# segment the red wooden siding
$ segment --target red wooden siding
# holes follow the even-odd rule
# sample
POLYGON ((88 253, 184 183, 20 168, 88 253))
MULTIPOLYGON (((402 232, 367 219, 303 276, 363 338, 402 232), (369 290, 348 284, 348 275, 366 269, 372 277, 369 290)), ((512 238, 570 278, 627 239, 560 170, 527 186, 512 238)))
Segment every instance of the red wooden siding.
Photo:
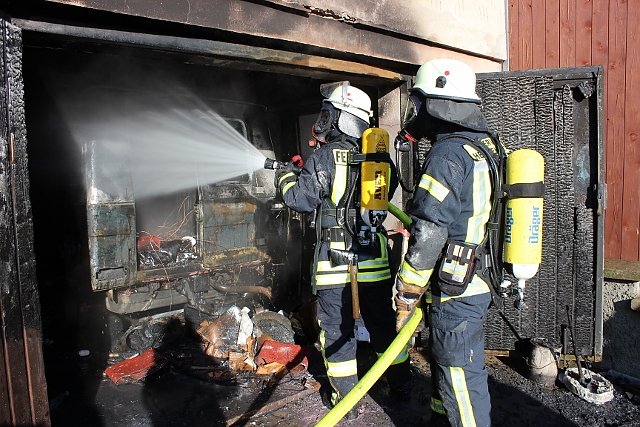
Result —
POLYGON ((639 91, 637 80, 631 77, 638 73, 638 69, 632 69, 638 66, 637 58, 633 58, 632 43, 635 37, 637 44, 637 12, 634 20, 634 10, 637 10, 638 0, 627 1, 626 59, 624 72, 625 78, 624 86, 625 98, 625 103, 622 110, 624 121, 622 140, 622 151, 624 156, 623 191, 622 201, 623 205, 622 216, 622 256, 625 257, 625 251, 638 251, 638 232, 640 212, 640 179, 640 151, 637 146, 637 124, 633 121, 637 119, 638 104, 630 101, 638 97, 639 91))
POLYGON ((605 69, 605 163, 607 190, 607 207, 605 215, 604 257, 613 259, 640 260, 640 72, 640 36, 637 24, 640 20, 640 2, 625 0, 509 0, 509 70, 518 70, 599 65, 605 69))

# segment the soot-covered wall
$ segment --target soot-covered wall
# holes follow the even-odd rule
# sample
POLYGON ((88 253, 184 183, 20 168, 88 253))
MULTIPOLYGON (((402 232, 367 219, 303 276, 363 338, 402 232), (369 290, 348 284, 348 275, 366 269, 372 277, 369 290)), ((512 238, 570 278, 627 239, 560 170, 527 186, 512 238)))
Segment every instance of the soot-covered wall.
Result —
MULTIPOLYGON (((483 108, 491 129, 498 133, 501 141, 510 150, 529 148, 539 151, 543 156, 545 163, 545 190, 543 212, 542 262, 537 276, 527 281, 525 299, 528 308, 518 311, 513 304, 513 298, 507 300, 503 310, 491 309, 486 330, 487 349, 512 349, 517 338, 544 337, 553 344, 572 346, 569 340, 567 305, 575 323, 575 336, 578 353, 588 355, 598 352, 601 330, 598 313, 601 308, 597 302, 599 276, 596 272, 600 225, 598 190, 601 186, 599 180, 599 151, 597 99, 599 95, 595 78, 580 79, 577 74, 585 75, 584 71, 576 71, 576 76, 556 72, 519 73, 514 75, 490 74, 480 76, 478 92, 483 101, 483 108)), ((507 277, 515 287, 515 279, 507 273, 507 277)))

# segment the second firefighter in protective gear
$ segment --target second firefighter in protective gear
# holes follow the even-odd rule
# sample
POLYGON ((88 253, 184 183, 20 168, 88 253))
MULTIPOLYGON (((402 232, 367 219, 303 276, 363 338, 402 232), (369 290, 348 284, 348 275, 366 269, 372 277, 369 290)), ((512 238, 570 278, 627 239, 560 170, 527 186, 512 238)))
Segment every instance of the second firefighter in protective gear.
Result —
POLYGON ((491 409, 484 358, 484 323, 492 297, 489 280, 483 275, 482 252, 492 205, 493 192, 490 165, 485 153, 499 153, 480 109, 480 100, 475 91, 475 74, 465 63, 443 59, 428 62, 421 66, 410 94, 409 105, 397 142, 402 143, 428 138, 433 144, 426 157, 407 213, 413 218, 409 246, 396 278, 397 328, 403 325, 423 295, 426 301, 433 389, 431 406, 434 426, 438 421, 453 426, 489 426, 491 409))
MULTIPOLYGON (((320 329, 320 343, 328 377, 333 388, 332 401, 333 405, 348 393, 358 381, 357 373, 355 325, 354 319, 350 269, 352 263, 357 263, 357 291, 362 319, 369 333, 371 345, 378 354, 382 354, 395 337, 395 316, 392 304, 393 283, 389 267, 387 237, 383 225, 376 223, 376 214, 366 213, 372 220, 360 233, 361 220, 357 202, 360 198, 359 168, 350 162, 361 150, 361 136, 369 127, 371 100, 365 92, 345 82, 321 86, 321 92, 325 98, 312 132, 317 148, 306 161, 300 174, 281 172, 276 173, 276 184, 283 201, 290 208, 303 214, 317 210, 316 223, 317 239, 315 249, 313 283, 317 297, 317 318, 320 329)), ((393 391, 407 396, 410 385, 409 354, 405 350, 396 359, 387 372, 387 379, 393 391)), ((389 160, 385 164, 388 168, 386 175, 392 181, 387 184, 392 195, 397 185, 394 164, 389 160)))

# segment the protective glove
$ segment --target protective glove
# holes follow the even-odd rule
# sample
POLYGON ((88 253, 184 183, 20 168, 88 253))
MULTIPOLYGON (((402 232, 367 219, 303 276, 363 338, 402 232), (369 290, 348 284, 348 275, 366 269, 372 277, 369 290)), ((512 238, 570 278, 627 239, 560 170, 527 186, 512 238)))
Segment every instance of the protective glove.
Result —
POLYGON ((286 183, 291 181, 291 179, 285 179, 281 181, 281 178, 288 174, 295 174, 291 176, 294 181, 299 173, 299 168, 295 166, 291 161, 283 167, 275 171, 274 180, 274 185, 280 194, 280 187, 286 183))
POLYGON ((400 277, 396 277, 396 287, 397 293, 394 299, 396 307, 396 331, 399 331, 408 321, 419 302, 427 287, 421 287, 416 285, 404 283, 400 277))

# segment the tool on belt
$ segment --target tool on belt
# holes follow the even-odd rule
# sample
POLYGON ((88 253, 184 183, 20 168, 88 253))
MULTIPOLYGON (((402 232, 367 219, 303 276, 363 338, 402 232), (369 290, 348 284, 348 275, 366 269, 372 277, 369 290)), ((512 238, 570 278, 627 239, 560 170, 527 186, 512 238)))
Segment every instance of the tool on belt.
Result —
POLYGON ((330 260, 333 265, 346 265, 349 273, 352 298, 352 313, 354 319, 358 319, 361 317, 359 300, 358 277, 358 255, 354 252, 350 250, 346 250, 330 249, 329 252, 330 260))
POLYGON ((351 252, 348 268, 350 276, 351 289, 352 297, 352 310, 353 318, 356 320, 361 317, 359 299, 358 280, 357 276, 358 272, 358 259, 357 254, 351 252))

